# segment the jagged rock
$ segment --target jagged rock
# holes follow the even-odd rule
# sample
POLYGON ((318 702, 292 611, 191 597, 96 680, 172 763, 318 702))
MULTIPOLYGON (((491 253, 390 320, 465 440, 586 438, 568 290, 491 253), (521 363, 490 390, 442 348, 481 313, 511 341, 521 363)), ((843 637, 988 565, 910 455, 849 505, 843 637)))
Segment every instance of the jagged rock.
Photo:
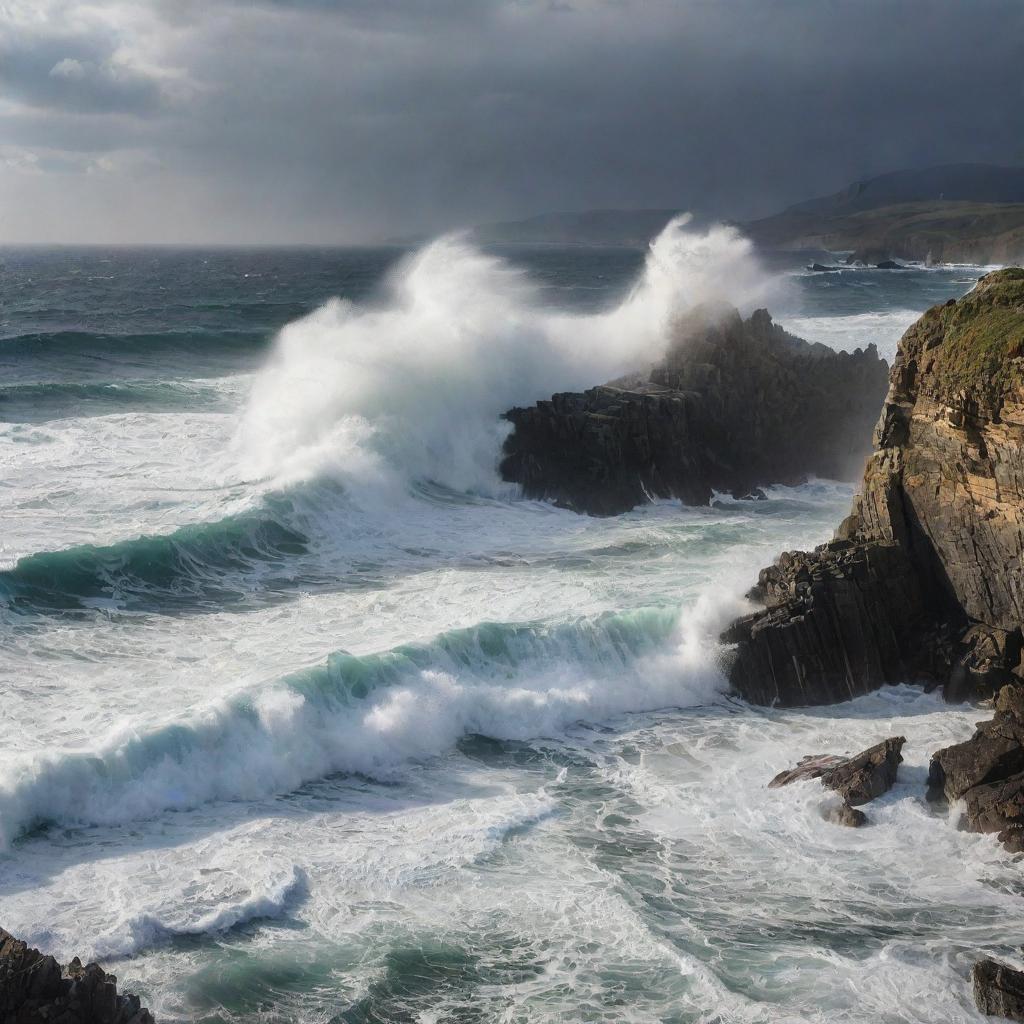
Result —
POLYGON ((1008 685, 1000 690, 995 703, 995 715, 992 720, 980 723, 970 740, 940 750, 933 754, 929 769, 929 788, 935 794, 941 794, 951 800, 960 799, 974 787, 1006 779, 1024 771, 1024 686, 1008 685))
POLYGON ((674 343, 664 361, 643 380, 594 388, 582 393, 562 393, 528 408, 514 408, 505 415, 515 428, 506 441, 501 469, 504 479, 521 484, 526 494, 586 513, 610 516, 652 499, 673 497, 689 504, 707 504, 715 490, 745 496, 771 483, 798 483, 813 475, 846 480, 857 474, 870 447, 870 433, 885 387, 886 366, 873 347, 849 354, 799 340, 774 324, 764 309, 744 321, 735 310, 702 310, 676 325, 674 343))
POLYGON ((808 268, 809 270, 815 272, 838 272, 841 268, 837 266, 830 266, 814 262, 808 268))
POLYGON ((902 761, 901 750, 906 741, 904 737, 891 737, 851 758, 846 762, 831 769, 822 776, 822 784, 839 793, 847 804, 855 806, 869 802, 888 791, 896 781, 898 766, 902 761))
POLYGON ((1024 773, 1020 773, 998 781, 973 787, 964 794, 967 822, 972 831, 987 833, 994 832, 1001 833, 1024 823, 1024 773))
POLYGON ((0 928, 0 1023, 5 1024, 153 1024, 153 1018, 134 995, 117 993, 116 978, 106 973, 96 964, 83 965, 77 957, 63 969, 52 956, 46 956, 0 928))
POLYGON ((1024 972, 1009 967, 991 959, 985 959, 975 964, 972 973, 973 992, 977 1007, 983 1014, 1002 1017, 1017 1021, 1024 1021, 1024 972))
POLYGON ((896 781, 898 766, 902 761, 901 750, 906 741, 904 737, 891 737, 851 757, 821 754, 805 756, 794 768, 783 771, 773 778, 767 788, 777 788, 801 780, 820 778, 822 785, 840 794, 847 805, 854 806, 866 803, 888 791, 896 781))
POLYGON ((825 820, 831 823, 849 827, 861 827, 868 822, 867 814, 845 803, 840 805, 827 808, 824 813, 825 820))
POLYGON ((734 624, 722 639, 737 646, 728 671, 734 690, 752 702, 791 705, 832 703, 892 682, 917 681, 944 686, 950 699, 984 695, 1005 682, 1024 676, 1021 659, 1024 612, 1024 320, 1024 269, 1011 268, 985 275, 970 294, 929 310, 904 334, 891 372, 889 391, 875 433, 875 446, 850 516, 840 525, 835 540, 811 553, 789 553, 762 574, 758 591, 766 609, 734 624))
POLYGON ((768 788, 779 788, 801 780, 820 778, 835 766, 846 763, 848 758, 836 755, 820 754, 806 756, 799 761, 796 767, 782 771, 769 782, 768 788))
POLYGON ((906 269, 904 266, 890 259, 886 259, 876 263, 876 268, 886 270, 901 270, 906 269))

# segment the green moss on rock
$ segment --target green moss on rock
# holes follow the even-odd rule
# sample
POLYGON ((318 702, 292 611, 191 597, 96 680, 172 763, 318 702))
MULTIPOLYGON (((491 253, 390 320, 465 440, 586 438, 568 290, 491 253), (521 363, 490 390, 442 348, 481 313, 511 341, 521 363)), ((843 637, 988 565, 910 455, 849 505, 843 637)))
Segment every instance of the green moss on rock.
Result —
POLYGON ((925 343, 926 349, 936 346, 935 359, 932 369, 931 389, 944 401, 956 405, 963 394, 996 412, 1008 388, 1022 380, 1021 358, 1024 354, 1024 268, 1015 267, 993 272, 981 279, 974 290, 955 303, 933 309, 918 324, 931 336, 925 343))

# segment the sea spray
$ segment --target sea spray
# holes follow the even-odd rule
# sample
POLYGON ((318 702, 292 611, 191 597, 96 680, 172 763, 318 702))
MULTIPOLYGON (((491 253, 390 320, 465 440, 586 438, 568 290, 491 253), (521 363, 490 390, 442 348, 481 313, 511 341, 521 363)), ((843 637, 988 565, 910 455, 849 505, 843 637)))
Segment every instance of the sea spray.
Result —
POLYGON ((325 473, 335 474, 359 491, 381 490, 392 495, 417 480, 430 480, 464 492, 501 493, 495 465, 508 427, 499 417, 510 407, 548 397, 555 391, 588 387, 650 364, 664 354, 675 318, 698 304, 730 302, 746 308, 764 296, 772 285, 754 257, 750 242, 729 227, 716 226, 703 233, 690 230, 688 216, 673 219, 651 244, 641 276, 620 304, 600 314, 576 315, 545 308, 537 288, 522 271, 459 236, 442 237, 406 259, 392 273, 377 304, 359 305, 338 299, 281 330, 271 360, 256 381, 233 448, 242 474, 284 485, 325 473))

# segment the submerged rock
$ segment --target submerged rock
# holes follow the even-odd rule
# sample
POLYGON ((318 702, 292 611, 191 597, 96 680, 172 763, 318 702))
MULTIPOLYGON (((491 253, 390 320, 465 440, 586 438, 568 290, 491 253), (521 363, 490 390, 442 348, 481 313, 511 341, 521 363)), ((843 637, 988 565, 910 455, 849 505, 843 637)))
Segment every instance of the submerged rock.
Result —
POLYGON ((825 820, 834 824, 855 828, 864 826, 868 821, 867 814, 845 803, 838 806, 827 808, 824 814, 825 820))
POLYGON ((876 263, 876 268, 886 270, 902 270, 907 268, 899 263, 891 259, 887 259, 876 263))
MULTIPOLYGON (((1024 611, 1024 321, 1024 269, 1012 268, 985 275, 970 294, 929 310, 904 334, 890 377, 889 391, 875 433, 875 446, 851 515, 840 525, 835 540, 811 552, 787 553, 762 574, 755 592, 766 608, 732 625, 722 638, 736 647, 728 669, 733 689, 751 702, 794 706, 831 703, 860 695, 887 683, 915 681, 944 688, 951 700, 984 695, 1024 674, 1021 657, 1024 611)), ((989 755, 1014 761, 1021 744, 1016 734, 989 755)))
POLYGON ((1017 1021, 1024 1021, 1024 972, 1009 967, 991 959, 985 959, 975 964, 972 973, 973 991, 976 1004, 981 1013, 992 1016, 998 1016, 1017 1021))
POLYGON ((744 321, 736 310, 703 310, 676 324, 675 341, 664 361, 641 377, 576 393, 561 393, 527 408, 514 408, 505 415, 514 428, 505 444, 501 472, 505 480, 521 484, 525 493, 587 514, 618 514, 655 498, 676 498, 688 504, 706 504, 715 492, 756 496, 758 488, 772 483, 795 484, 815 475, 836 479, 854 478, 869 451, 871 428, 884 393, 887 369, 874 347, 846 354, 800 340, 773 323, 768 311, 760 310, 744 321))
POLYGON ((115 977, 106 973, 94 962, 84 966, 77 957, 63 969, 52 956, 45 955, 0 928, 0 1022, 14 1024, 153 1024, 153 1017, 134 995, 117 993, 115 977))

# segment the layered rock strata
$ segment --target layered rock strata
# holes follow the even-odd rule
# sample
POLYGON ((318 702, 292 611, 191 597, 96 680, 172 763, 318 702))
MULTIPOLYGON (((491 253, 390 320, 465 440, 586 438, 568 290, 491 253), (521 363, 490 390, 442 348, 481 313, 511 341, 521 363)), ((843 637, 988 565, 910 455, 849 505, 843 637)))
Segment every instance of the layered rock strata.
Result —
POLYGON ((506 443, 501 469, 504 479, 521 484, 526 495, 595 515, 615 515, 654 498, 677 498, 688 504, 707 504, 714 490, 744 495, 772 483, 798 483, 813 475, 839 479, 855 478, 870 448, 871 429, 886 388, 886 365, 873 346, 850 354, 802 341, 775 324, 764 309, 743 320, 735 310, 702 310, 676 325, 673 345, 663 363, 628 383, 598 387, 582 393, 562 393, 528 408, 514 408, 505 415, 514 428, 506 443))
POLYGON ((731 626, 723 638, 736 647, 728 670, 734 690, 754 703, 792 705, 831 704, 891 683, 915 681, 944 686, 950 698, 983 695, 1020 679, 1024 610, 1024 270, 1013 268, 986 275, 966 297, 929 310, 903 337, 890 376, 890 385, 859 495, 833 541, 811 552, 790 552, 762 572, 754 594, 765 608, 731 626))

